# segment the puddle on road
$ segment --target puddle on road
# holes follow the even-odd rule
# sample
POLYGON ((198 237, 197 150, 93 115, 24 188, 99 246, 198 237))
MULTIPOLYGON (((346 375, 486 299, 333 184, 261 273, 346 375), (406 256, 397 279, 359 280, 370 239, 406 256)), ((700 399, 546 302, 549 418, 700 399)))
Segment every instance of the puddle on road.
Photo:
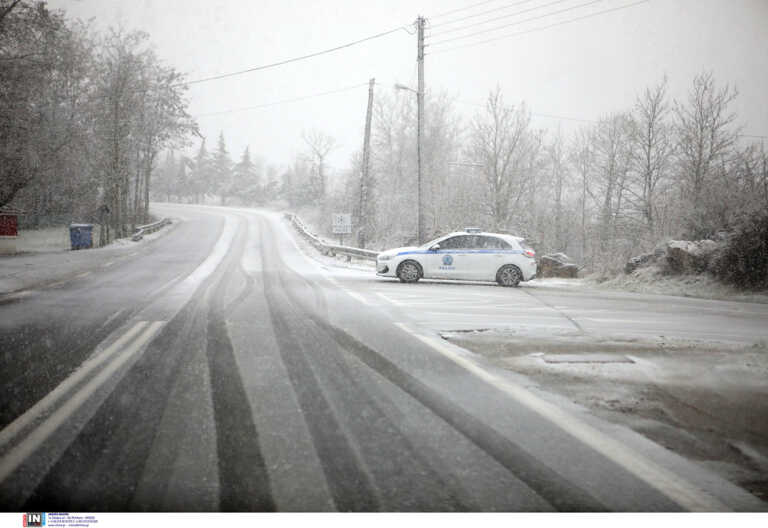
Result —
POLYGON ((612 363, 634 363, 634 361, 626 356, 602 354, 547 354, 542 356, 545 363, 597 363, 601 364, 612 363))
POLYGON ((483 329, 440 332, 443 339, 485 358, 496 366, 528 377, 543 390, 565 397, 608 421, 625 425, 663 446, 705 466, 764 500, 768 500, 768 443, 768 346, 762 341, 751 346, 672 339, 662 336, 646 339, 550 332, 519 328, 504 330, 483 329))

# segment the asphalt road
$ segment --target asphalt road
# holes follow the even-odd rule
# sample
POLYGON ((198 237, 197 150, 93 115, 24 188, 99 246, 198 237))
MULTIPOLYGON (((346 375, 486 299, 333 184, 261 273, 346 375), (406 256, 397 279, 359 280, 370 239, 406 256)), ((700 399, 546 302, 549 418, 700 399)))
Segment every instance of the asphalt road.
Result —
POLYGON ((656 325, 693 333, 705 330, 748 341, 765 326, 766 310, 752 305, 712 305, 705 301, 673 301, 688 308, 665 306, 661 318, 648 315, 659 303, 645 297, 590 294, 588 301, 569 291, 436 283, 403 285, 360 272, 331 268, 306 257, 278 215, 246 210, 163 205, 157 211, 181 219, 171 232, 131 256, 85 275, 0 300, 0 507, 7 511, 555 511, 600 511, 761 510, 767 505, 742 490, 625 429, 600 422, 587 414, 547 399, 514 374, 496 368, 439 338, 434 330, 523 325, 552 329, 659 331, 656 325))

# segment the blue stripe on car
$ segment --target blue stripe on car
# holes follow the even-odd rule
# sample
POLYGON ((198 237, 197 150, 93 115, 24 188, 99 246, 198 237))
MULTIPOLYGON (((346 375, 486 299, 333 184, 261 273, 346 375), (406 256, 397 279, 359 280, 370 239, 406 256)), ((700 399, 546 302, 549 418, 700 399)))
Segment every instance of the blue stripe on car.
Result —
POLYGON ((442 250, 434 251, 424 250, 400 252, 395 256, 414 254, 465 254, 469 253, 476 254, 523 254, 523 250, 496 250, 488 249, 486 250, 442 250))

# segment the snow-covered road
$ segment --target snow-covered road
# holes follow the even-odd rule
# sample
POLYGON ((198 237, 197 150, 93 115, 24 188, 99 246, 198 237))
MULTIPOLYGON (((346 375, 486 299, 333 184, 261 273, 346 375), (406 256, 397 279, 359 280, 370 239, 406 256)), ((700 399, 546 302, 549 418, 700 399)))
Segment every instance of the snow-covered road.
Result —
POLYGON ((414 284, 402 284, 395 280, 377 278, 370 272, 325 266, 344 286, 359 296, 367 303, 384 307, 395 316, 436 331, 449 330, 504 329, 527 335, 540 334, 545 337, 574 333, 608 338, 612 337, 645 339, 661 337, 730 343, 751 344, 768 339, 768 304, 699 299, 660 295, 639 294, 589 289, 581 284, 571 285, 567 280, 534 280, 515 289, 505 289, 493 284, 424 280, 414 284))
MULTIPOLYGON (((527 286, 519 288, 425 282, 410 286, 379 279, 369 273, 331 267, 306 256, 288 225, 274 212, 158 204, 158 213, 187 219, 155 244, 113 265, 57 285, 45 284, 0 304, 0 389, 3 402, 0 442, 0 506, 12 510, 388 510, 444 511, 659 510, 753 510, 766 508, 756 497, 636 434, 546 398, 529 389, 526 380, 442 340, 436 330, 506 327, 546 333, 650 330, 656 299, 527 286)), ((703 301, 704 328, 733 319, 739 322, 729 333, 746 340, 764 312, 733 306, 724 314, 703 301)), ((694 321, 671 322, 683 301, 660 317, 665 328, 696 332, 694 321)), ((685 313, 697 313, 693 300, 685 313)))

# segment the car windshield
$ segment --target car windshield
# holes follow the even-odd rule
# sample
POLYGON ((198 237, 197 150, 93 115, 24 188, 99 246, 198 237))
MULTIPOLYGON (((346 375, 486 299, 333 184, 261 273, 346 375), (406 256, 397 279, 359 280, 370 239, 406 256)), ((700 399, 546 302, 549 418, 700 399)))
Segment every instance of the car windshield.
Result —
POLYGON ((430 248, 439 242, 446 238, 446 235, 442 235, 418 247, 425 249, 429 249, 430 248))

